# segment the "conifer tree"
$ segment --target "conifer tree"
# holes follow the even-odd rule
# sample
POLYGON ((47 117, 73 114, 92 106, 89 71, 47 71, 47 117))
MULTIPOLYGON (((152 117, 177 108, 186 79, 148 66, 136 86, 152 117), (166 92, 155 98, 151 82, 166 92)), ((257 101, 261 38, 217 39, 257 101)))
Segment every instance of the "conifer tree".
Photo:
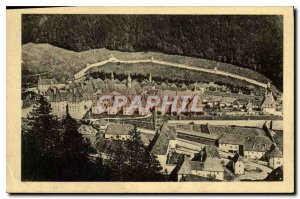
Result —
POLYGON ((141 139, 140 133, 136 127, 129 132, 130 136, 130 139, 126 140, 123 144, 118 146, 112 153, 108 159, 107 164, 110 169, 111 175, 111 180, 116 181, 164 181, 164 176, 161 172, 161 167, 159 163, 156 159, 156 157, 149 153, 141 139))
POLYGON ((62 154, 61 169, 60 176, 61 180, 68 181, 87 181, 94 180, 99 181, 103 180, 104 171, 103 170, 102 160, 95 150, 91 145, 90 141, 82 136, 78 131, 79 125, 77 121, 71 117, 68 111, 68 105, 66 117, 62 121, 64 128, 64 132, 62 138, 62 145, 63 143, 62 154))
POLYGON ((61 143, 61 125, 51 113, 51 109, 50 105, 42 95, 38 102, 39 105, 35 108, 31 114, 31 119, 33 117, 32 126, 28 131, 23 130, 22 133, 22 180, 53 180, 57 179, 58 169, 58 163, 60 155, 59 150, 61 143))

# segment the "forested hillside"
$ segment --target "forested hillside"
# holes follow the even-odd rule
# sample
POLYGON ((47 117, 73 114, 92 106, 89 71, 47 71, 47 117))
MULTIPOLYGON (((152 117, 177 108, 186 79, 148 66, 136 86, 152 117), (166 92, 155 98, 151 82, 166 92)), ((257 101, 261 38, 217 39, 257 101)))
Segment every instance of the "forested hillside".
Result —
POLYGON ((25 44, 30 42, 39 43, 48 43, 66 49, 77 51, 82 51, 99 48, 106 48, 111 50, 128 51, 155 51, 164 53, 190 56, 213 60, 221 62, 234 64, 243 67, 252 69, 263 74, 267 77, 271 79, 278 88, 282 90, 282 65, 283 61, 282 48, 283 48, 282 17, 278 16, 193 16, 186 15, 184 16, 159 15, 23 15, 22 34, 22 43, 25 44))

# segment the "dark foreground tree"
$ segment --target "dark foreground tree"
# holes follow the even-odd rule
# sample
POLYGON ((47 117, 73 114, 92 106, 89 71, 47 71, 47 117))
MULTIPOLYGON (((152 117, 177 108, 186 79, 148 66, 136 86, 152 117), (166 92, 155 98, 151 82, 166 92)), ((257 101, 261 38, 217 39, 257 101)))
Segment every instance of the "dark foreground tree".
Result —
POLYGON ((22 180, 40 180, 44 181, 57 179, 57 176, 59 168, 58 163, 60 158, 60 154, 58 149, 61 148, 61 124, 51 114, 51 109, 49 104, 44 97, 40 97, 39 102, 39 106, 36 107, 31 114, 31 118, 33 118, 32 126, 27 130, 22 130, 22 180))
POLYGON ((62 137, 63 148, 62 149, 61 164, 61 168, 59 176, 60 180, 65 181, 100 181, 104 180, 105 174, 103 167, 102 160, 95 150, 91 145, 89 140, 84 138, 78 131, 79 125, 77 121, 71 117, 67 110, 67 114, 65 118, 62 122, 65 131, 62 137))
POLYGON ((33 119, 31 127, 28 130, 22 129, 22 180, 27 181, 101 181, 105 180, 105 173, 103 170, 102 158, 95 152, 88 141, 84 139, 82 135, 77 130, 79 125, 75 119, 73 119, 68 113, 65 119, 61 122, 51 115, 51 109, 49 104, 43 96, 39 100, 39 106, 32 112, 31 117, 33 119))
POLYGON ((154 155, 151 154, 146 148, 141 140, 140 133, 135 126, 134 129, 129 132, 131 137, 131 138, 120 145, 113 151, 106 163, 108 168, 110 168, 111 180, 116 181, 163 181, 165 180, 164 176, 161 172, 162 168, 154 155))

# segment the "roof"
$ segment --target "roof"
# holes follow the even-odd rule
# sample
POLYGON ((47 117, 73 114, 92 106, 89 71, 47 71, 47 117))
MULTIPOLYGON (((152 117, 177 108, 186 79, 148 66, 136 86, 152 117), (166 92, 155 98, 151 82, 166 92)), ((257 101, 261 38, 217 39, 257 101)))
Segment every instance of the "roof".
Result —
POLYGON ((258 100, 252 100, 251 102, 253 106, 255 106, 259 107, 261 105, 262 101, 258 100))
POLYGON ((264 98, 263 102, 261 106, 261 108, 272 108, 276 106, 276 103, 272 94, 272 92, 270 92, 266 94, 264 98))
POLYGON ((271 130, 276 133, 275 134, 273 137, 275 141, 276 145, 279 149, 281 151, 283 151, 283 131, 281 130, 271 130))
POLYGON ((210 134, 209 127, 208 129, 208 124, 195 124, 192 123, 188 124, 182 124, 176 125, 176 128, 181 129, 193 131, 204 133, 210 134))
POLYGON ((282 152, 278 149, 280 148, 274 147, 272 151, 271 151, 269 155, 271 157, 269 158, 275 157, 282 158, 283 156, 282 152))
POLYGON ((50 94, 49 97, 49 101, 52 102, 61 102, 62 100, 61 94, 59 90, 57 88, 53 88, 50 90, 48 90, 50 94))
POLYGON ((206 158, 206 159, 204 163, 203 168, 202 170, 207 171, 224 171, 224 170, 221 164, 220 159, 216 158, 213 158, 210 157, 206 158))
POLYGON ((232 103, 236 101, 237 99, 236 98, 228 97, 223 97, 221 101, 219 102, 224 104, 228 103, 232 103))
POLYGON ((184 156, 184 160, 178 172, 178 174, 184 174, 186 175, 191 173, 191 165, 189 159, 185 154, 184 156))
POLYGON ((207 127, 210 133, 213 134, 218 135, 219 137, 223 135, 226 131, 226 130, 225 126, 213 125, 207 125, 207 127))
POLYGON ((82 94, 79 89, 78 87, 79 86, 75 87, 71 90, 70 89, 68 100, 70 102, 79 102, 83 101, 83 97, 82 94))
POLYGON ((196 161, 190 161, 191 169, 192 170, 196 170, 201 171, 203 168, 204 162, 196 161))
POLYGON ((235 106, 236 104, 241 105, 247 105, 249 101, 248 99, 238 99, 234 102, 235 106))
POLYGON ((170 139, 171 140, 175 140, 176 136, 175 128, 172 126, 168 126, 165 122, 162 127, 160 131, 160 133, 157 138, 154 138, 155 143, 154 144, 153 149, 152 147, 151 152, 155 154, 156 155, 165 155, 167 152, 170 139))
POLYGON ((199 137, 204 138, 215 140, 219 138, 219 136, 214 134, 210 134, 204 133, 193 131, 180 129, 176 129, 177 134, 183 134, 191 136, 199 137))
POLYGON ((209 100, 211 97, 212 96, 206 95, 201 95, 201 99, 204 100, 209 100))
POLYGON ((53 83, 52 79, 39 79, 38 82, 39 85, 51 85, 53 83))
POLYGON ((234 156, 232 161, 235 163, 239 161, 242 161, 242 158, 241 157, 237 152, 234 156))
POLYGON ((239 145, 243 145, 244 141, 244 137, 240 135, 230 134, 224 134, 220 137, 219 142, 219 144, 230 144, 239 145))
POLYGON ((255 137, 245 137, 245 141, 243 145, 244 152, 245 151, 249 151, 264 152, 268 150, 272 144, 272 141, 267 137, 261 137, 257 136, 255 137))
POLYGON ((158 96, 162 98, 162 97, 167 96, 171 98, 176 96, 177 94, 177 92, 176 91, 168 90, 159 90, 157 93, 158 96))
POLYGON ((106 120, 102 118, 101 119, 97 121, 97 124, 101 126, 106 126, 109 122, 106 120))
POLYGON ((220 102, 222 100, 222 96, 210 96, 212 97, 208 100, 211 102, 220 102))
POLYGON ((183 177, 182 177, 181 181, 188 182, 201 182, 214 181, 218 181, 220 180, 206 178, 206 177, 199 176, 197 175, 189 174, 187 175, 183 177))
POLYGON ((87 135, 95 135, 98 131, 91 126, 90 125, 86 125, 82 124, 78 129, 79 133, 87 135))
POLYGON ((118 147, 124 145, 124 141, 119 140, 103 139, 97 139, 94 145, 94 146, 97 150, 98 151, 104 153, 109 154, 114 151, 118 147))
POLYGON ((265 179, 267 181, 282 181, 283 179, 283 166, 281 166, 277 168, 272 171, 265 179))
POLYGON ((114 135, 128 135, 130 131, 134 128, 133 125, 129 124, 112 123, 111 122, 108 126, 107 130, 106 130, 105 134, 114 135))
POLYGON ((220 171, 220 172, 224 171, 224 170, 221 164, 220 159, 216 158, 207 157, 205 161, 203 162, 196 161, 192 161, 190 162, 191 166, 191 170, 208 171, 220 171))
POLYGON ((81 84, 81 86, 84 92, 95 92, 96 88, 93 82, 93 80, 89 80, 81 84))
POLYGON ((207 157, 216 158, 220 158, 219 152, 216 146, 210 145, 206 146, 205 147, 205 153, 207 157))

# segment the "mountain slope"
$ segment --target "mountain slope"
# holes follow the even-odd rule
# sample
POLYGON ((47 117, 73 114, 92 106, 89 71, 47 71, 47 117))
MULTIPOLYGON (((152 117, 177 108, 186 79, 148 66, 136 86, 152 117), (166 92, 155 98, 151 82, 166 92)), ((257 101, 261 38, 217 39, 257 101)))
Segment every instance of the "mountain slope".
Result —
POLYGON ((49 71, 53 74, 59 75, 62 74, 73 74, 85 67, 87 63, 93 63, 106 60, 108 59, 111 53, 117 58, 125 60, 133 60, 148 59, 152 57, 158 60, 191 65, 203 68, 213 69, 216 67, 220 70, 240 75, 265 83, 269 81, 265 76, 255 71, 228 64, 197 58, 174 55, 167 55, 162 53, 150 52, 128 52, 112 51, 105 49, 98 49, 81 52, 76 52, 63 49, 47 44, 36 44, 30 43, 22 46, 22 57, 24 68, 34 73, 49 71))
POLYGON ((150 51, 189 56, 233 64, 246 68, 252 69, 262 74, 271 79, 278 88, 282 89, 283 73, 283 21, 282 16, 268 15, 89 15, 60 15, 54 14, 50 15, 38 14, 31 15, 22 15, 22 43, 25 44, 30 42, 39 43, 48 43, 62 48, 80 52, 87 50, 104 48, 129 52, 150 51))

